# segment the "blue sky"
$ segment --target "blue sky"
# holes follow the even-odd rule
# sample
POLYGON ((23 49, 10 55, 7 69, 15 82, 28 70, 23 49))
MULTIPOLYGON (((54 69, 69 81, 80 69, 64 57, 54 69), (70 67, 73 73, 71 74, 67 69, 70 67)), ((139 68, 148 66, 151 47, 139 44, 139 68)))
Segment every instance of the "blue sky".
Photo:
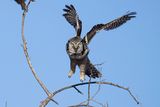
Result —
MULTIPOLYGON (((38 75, 51 92, 68 85, 80 82, 79 79, 79 71, 78 67, 74 76, 70 80, 67 76, 69 69, 69 59, 65 50, 65 45, 68 39, 74 36, 75 33, 73 27, 68 24, 62 15, 65 4, 73 4, 76 8, 80 18, 83 23, 83 28, 82 35, 85 35, 91 28, 95 24, 108 22, 124 14, 128 11, 135 11, 138 13, 136 18, 130 21, 117 29, 110 31, 103 31, 99 32, 89 45, 90 51, 89 57, 94 64, 105 62, 106 63, 99 68, 104 76, 101 78, 130 88, 133 93, 139 100, 142 103, 138 106, 124 90, 109 86, 102 86, 101 90, 96 99, 100 102, 109 104, 109 107, 116 107, 120 106, 127 107, 160 107, 159 98, 160 100, 160 86, 158 82, 160 81, 159 74, 160 76, 160 32, 159 28, 160 22, 160 16, 159 12, 160 8, 160 1, 156 0, 137 0, 121 1, 111 0, 113 1, 103 0, 99 1, 95 0, 59 0, 37 0, 30 5, 29 12, 27 15, 25 25, 25 36, 27 40, 28 49, 32 63, 38 75)), ((1 35, 0 44, 0 51, 1 49, 0 58, 0 107, 4 107, 7 100, 8 107, 37 107, 41 101, 47 97, 39 85, 34 78, 28 66, 21 46, 22 42, 21 37, 21 13, 22 15, 21 7, 14 2, 14 0, 3 0, 0 4, 0 37, 1 35)), ((64 107, 79 103, 87 98, 86 93, 87 93, 86 86, 79 88, 86 94, 83 96, 78 94, 75 90, 71 89, 58 94, 54 99, 60 103, 59 107, 64 107)), ((54 103, 50 102, 47 107, 57 107, 54 103)), ((92 86, 93 93, 97 88, 96 86, 92 86)), ((92 105, 96 105, 98 107, 94 102, 92 105)))

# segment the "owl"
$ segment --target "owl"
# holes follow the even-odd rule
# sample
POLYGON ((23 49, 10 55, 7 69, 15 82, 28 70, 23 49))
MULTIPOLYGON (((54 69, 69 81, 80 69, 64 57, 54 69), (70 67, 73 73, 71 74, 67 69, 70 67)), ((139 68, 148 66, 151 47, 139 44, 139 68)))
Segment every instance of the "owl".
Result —
POLYGON ((88 57, 89 51, 90 53, 88 46, 93 37, 97 34, 96 33, 100 31, 101 30, 106 30, 106 31, 114 29, 122 25, 128 21, 129 20, 136 17, 136 12, 128 12, 124 15, 108 23, 102 24, 98 24, 93 26, 91 30, 82 38, 81 37, 82 23, 76 11, 76 10, 72 4, 70 5, 65 5, 65 8, 63 9, 64 13, 63 15, 68 22, 74 27, 76 34, 75 36, 68 40, 67 44, 66 45, 66 51, 69 57, 70 61, 70 70, 68 74, 69 79, 75 72, 76 68, 77 65, 79 67, 80 71, 80 81, 84 81, 85 79, 85 75, 92 78, 98 78, 102 76, 102 75, 97 69, 91 62, 88 57))

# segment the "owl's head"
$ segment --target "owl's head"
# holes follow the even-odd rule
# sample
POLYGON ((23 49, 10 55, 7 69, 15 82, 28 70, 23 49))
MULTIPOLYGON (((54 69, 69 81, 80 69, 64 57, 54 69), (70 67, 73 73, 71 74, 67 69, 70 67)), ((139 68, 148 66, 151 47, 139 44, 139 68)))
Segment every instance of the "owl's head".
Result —
POLYGON ((71 58, 76 59, 81 58, 87 55, 89 51, 87 45, 83 43, 81 38, 76 36, 77 37, 74 37, 70 39, 69 40, 66 45, 66 50, 68 54, 71 58))

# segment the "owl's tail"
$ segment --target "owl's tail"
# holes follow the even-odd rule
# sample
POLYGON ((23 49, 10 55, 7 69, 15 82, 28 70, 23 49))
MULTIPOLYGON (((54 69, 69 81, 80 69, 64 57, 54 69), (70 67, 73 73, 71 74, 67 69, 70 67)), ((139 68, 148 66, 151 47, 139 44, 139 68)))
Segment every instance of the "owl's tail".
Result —
POLYGON ((90 61, 87 69, 86 72, 85 72, 88 77, 95 78, 100 78, 102 75, 97 69, 90 61))

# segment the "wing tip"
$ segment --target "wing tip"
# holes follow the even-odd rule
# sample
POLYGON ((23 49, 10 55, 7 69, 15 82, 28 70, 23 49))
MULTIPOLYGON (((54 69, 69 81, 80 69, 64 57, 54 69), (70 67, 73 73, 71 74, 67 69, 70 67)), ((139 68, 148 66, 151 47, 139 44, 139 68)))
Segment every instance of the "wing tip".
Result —
POLYGON ((132 18, 136 17, 137 12, 133 11, 135 12, 127 12, 127 14, 126 15, 131 17, 132 18))
POLYGON ((64 6, 67 8, 70 6, 66 5, 64 6))
POLYGON ((71 4, 69 5, 65 5, 66 9, 70 10, 74 9, 75 10, 74 6, 71 4))

